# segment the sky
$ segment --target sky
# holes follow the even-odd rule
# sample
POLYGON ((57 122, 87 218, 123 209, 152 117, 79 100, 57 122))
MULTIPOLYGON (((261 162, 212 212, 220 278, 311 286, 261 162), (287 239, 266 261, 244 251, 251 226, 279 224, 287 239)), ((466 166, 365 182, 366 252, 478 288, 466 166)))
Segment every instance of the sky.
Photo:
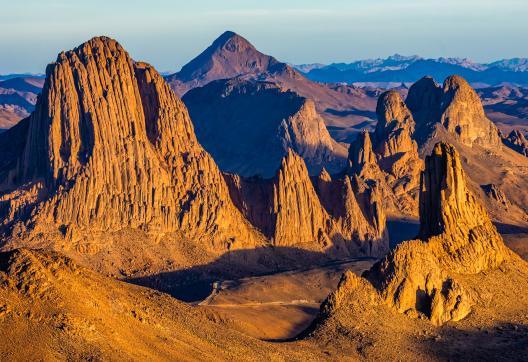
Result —
POLYGON ((502 58, 528 57, 528 0, 264 0, 85 0, 0 0, 0 74, 26 72, 43 73, 47 63, 53 62, 60 51, 70 49, 97 35, 106 35, 117 39, 128 51, 134 59, 149 62, 160 71, 176 71, 203 50, 225 30, 232 30, 245 37, 260 50, 283 61, 293 63, 313 63, 350 62, 354 60, 389 56, 395 53, 428 57, 453 56, 470 58, 476 61, 485 62, 502 58))

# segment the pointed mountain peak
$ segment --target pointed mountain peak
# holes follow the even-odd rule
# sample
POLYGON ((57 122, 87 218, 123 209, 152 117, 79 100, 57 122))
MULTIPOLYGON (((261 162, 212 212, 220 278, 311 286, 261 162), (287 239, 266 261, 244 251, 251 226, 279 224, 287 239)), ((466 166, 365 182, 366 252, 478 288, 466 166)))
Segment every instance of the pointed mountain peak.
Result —
POLYGON ((243 37, 231 31, 226 31, 221 35, 204 51, 184 66, 182 67, 181 71, 166 78, 178 95, 182 95, 191 89, 202 86, 210 82, 215 80, 231 78, 242 75, 257 75, 269 72, 277 71, 277 67, 280 67, 281 63, 274 58, 259 51, 247 40, 243 37))
POLYGON ((255 47, 246 39, 238 34, 232 31, 226 31, 221 35, 212 43, 211 47, 217 50, 224 49, 233 52, 245 50, 250 49, 256 51, 255 47))

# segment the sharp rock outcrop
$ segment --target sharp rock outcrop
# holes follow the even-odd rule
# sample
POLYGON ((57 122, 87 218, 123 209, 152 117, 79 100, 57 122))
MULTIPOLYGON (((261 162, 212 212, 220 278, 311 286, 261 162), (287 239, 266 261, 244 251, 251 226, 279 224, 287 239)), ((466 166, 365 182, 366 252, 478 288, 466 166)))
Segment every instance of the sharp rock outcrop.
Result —
POLYGON ((378 99, 377 110, 378 123, 372 137, 372 143, 369 133, 364 130, 351 145, 349 151, 349 173, 354 174, 367 183, 376 181, 382 191, 385 202, 387 208, 409 213, 416 212, 419 180, 419 175, 422 168, 422 162, 417 154, 418 147, 413 138, 415 123, 411 113, 401 98, 400 94, 395 91, 389 91, 382 94, 378 99))
POLYGON ((297 244, 310 243, 318 248, 340 256, 359 254, 368 255, 383 255, 388 249, 388 237, 385 225, 385 216, 379 195, 374 192, 360 205, 354 192, 349 178, 334 179, 324 170, 313 182, 310 178, 304 160, 290 149, 282 161, 281 166, 274 178, 269 180, 258 178, 241 178, 240 176, 226 175, 233 199, 237 205, 254 225, 266 235, 278 246, 293 246, 297 244))
MULTIPOLYGON (((189 237, 210 239, 213 249, 219 251, 251 245, 259 239, 258 234, 230 201, 227 186, 213 159, 198 143, 186 108, 160 76, 150 65, 133 61, 125 50, 114 40, 104 37, 94 38, 71 51, 61 53, 55 62, 48 66, 43 91, 34 112, 15 132, 23 133, 25 141, 11 157, 8 169, 3 171, 1 206, 5 226, 15 223, 19 226, 11 230, 22 230, 18 218, 25 215, 34 235, 43 235, 58 230, 66 235, 106 232, 129 228, 160 232, 180 231, 189 237)), ((4 137, 9 139, 10 131, 4 137)))
POLYGON ((420 143, 425 142, 435 131, 436 127, 441 126, 458 141, 467 146, 479 145, 484 147, 493 148, 500 146, 501 142, 498 129, 486 116, 479 96, 469 84, 462 77, 454 75, 445 79, 442 87, 437 86, 432 78, 426 77, 415 83, 409 90, 406 102, 416 119, 418 132, 418 139, 420 143))
POLYGON ((471 294, 457 280, 457 274, 473 274, 496 268, 509 258, 509 252, 486 212, 466 186, 466 178, 457 152, 452 146, 444 143, 437 143, 432 154, 426 158, 426 166, 422 176, 420 199, 420 240, 404 242, 368 272, 366 276, 380 292, 388 305, 403 313, 413 314, 418 313, 425 315, 435 324, 441 324, 450 320, 458 320, 465 317, 470 311, 473 302, 471 294))
POLYGON ((273 177, 288 149, 291 148, 305 160, 310 174, 318 174, 324 166, 332 173, 340 172, 344 168, 346 159, 346 148, 332 139, 321 116, 316 110, 313 102, 290 91, 285 90, 275 83, 254 80, 238 77, 233 79, 214 81, 203 87, 191 90, 183 98, 193 120, 199 142, 210 152, 223 172, 237 173, 245 177, 259 175, 266 178, 273 177))

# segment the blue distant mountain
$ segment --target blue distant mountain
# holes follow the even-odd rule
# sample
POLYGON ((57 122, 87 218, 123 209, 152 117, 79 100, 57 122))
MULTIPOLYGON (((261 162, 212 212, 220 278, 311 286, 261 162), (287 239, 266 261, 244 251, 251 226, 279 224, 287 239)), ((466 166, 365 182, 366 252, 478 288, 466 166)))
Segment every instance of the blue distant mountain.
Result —
POLYGON ((39 74, 25 73, 21 73, 19 74, 0 74, 0 81, 7 80, 15 78, 45 78, 45 74, 39 74))
POLYGON ((491 86, 507 83, 521 85, 528 85, 528 58, 521 58, 505 59, 486 64, 474 62, 465 58, 449 58, 427 59, 417 56, 404 56, 397 54, 387 58, 370 59, 357 61, 350 63, 334 63, 327 65, 314 64, 294 66, 311 80, 329 83, 385 83, 390 82, 407 83, 414 82, 427 74, 437 79, 443 79, 452 74, 460 75, 472 83, 491 86))

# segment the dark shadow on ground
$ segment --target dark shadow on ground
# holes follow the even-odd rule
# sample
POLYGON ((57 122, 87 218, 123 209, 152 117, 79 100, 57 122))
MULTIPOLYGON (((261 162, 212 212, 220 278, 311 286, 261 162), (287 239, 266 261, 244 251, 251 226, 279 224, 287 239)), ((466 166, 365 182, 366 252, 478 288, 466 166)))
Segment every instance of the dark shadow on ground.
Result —
POLYGON ((332 257, 332 251, 325 253, 290 247, 270 247, 257 249, 236 250, 225 253, 213 262, 203 265, 195 266, 187 269, 170 271, 152 275, 128 279, 127 282, 155 289, 166 293, 180 300, 187 302, 196 302, 205 299, 212 291, 214 281, 238 279, 248 277, 270 275, 275 273, 295 270, 299 271, 311 269, 311 268, 362 260, 376 260, 370 257, 346 258, 339 258, 332 257))
POLYGON ((528 361, 528 326, 522 324, 502 323, 498 323, 490 328, 484 328, 472 330, 464 330, 448 326, 442 327, 439 331, 438 335, 432 336, 424 341, 424 349, 435 359, 450 361, 528 361))
POLYGON ((528 227, 523 227, 521 226, 508 224, 504 223, 494 222, 494 224, 499 232, 499 233, 504 234, 517 234, 528 233, 528 227))

